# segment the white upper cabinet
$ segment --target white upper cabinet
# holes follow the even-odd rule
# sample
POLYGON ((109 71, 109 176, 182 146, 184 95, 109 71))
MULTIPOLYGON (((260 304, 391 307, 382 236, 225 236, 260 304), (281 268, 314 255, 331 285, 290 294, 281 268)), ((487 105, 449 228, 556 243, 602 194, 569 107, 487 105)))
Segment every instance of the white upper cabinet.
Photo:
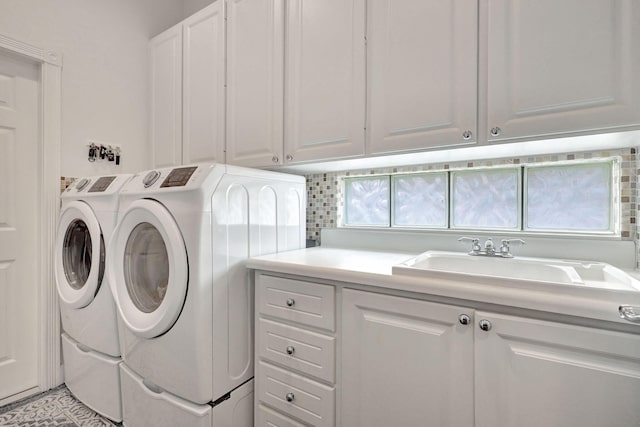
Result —
POLYGON ((182 162, 185 164, 207 162, 224 162, 224 147, 225 131, 224 127, 225 107, 225 71, 224 62, 225 54, 224 1, 220 0, 183 21, 183 102, 182 162))
POLYGON ((151 39, 149 52, 151 73, 150 80, 150 135, 154 167, 164 167, 182 164, 182 24, 179 24, 151 39))
POLYGON ((225 112, 225 39, 224 0, 218 0, 175 26, 150 40, 151 97, 150 102, 150 134, 153 157, 153 168, 205 162, 224 162, 225 112))
POLYGON ((286 57, 285 74, 286 78, 285 93, 285 163, 360 156, 364 155, 365 101, 365 0, 290 0, 287 4, 287 31, 285 47, 286 57))
POLYGON ((228 163, 250 167, 281 164, 283 148, 284 54, 284 0, 227 0, 227 149, 226 158, 228 163))
POLYGON ((597 131, 611 128, 640 124, 640 40, 640 8, 636 0, 490 0, 488 4, 487 33, 488 101, 487 140, 492 141, 561 134, 579 131, 597 131))
POLYGON ((367 153, 372 154, 476 143, 477 123, 477 53, 478 1, 460 0, 445 1, 435 0, 369 0, 368 5, 367 47, 368 99, 367 153))

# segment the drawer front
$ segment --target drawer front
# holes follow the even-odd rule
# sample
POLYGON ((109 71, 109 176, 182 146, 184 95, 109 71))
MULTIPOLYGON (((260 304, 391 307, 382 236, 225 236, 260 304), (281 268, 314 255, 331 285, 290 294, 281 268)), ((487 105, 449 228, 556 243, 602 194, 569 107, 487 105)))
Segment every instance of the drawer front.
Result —
POLYGON ((263 405, 258 405, 257 413, 256 418, 256 427, 304 427, 304 425, 285 416, 263 405))
POLYGON ((257 341, 257 346, 260 357, 280 364, 326 381, 335 383, 335 338, 261 318, 258 320, 257 341))
POLYGON ((335 422, 335 388, 326 386, 298 375, 286 371, 261 361, 258 364, 258 372, 256 388, 256 396, 258 400, 268 405, 314 426, 333 426, 335 422))
POLYGON ((257 279, 256 296, 257 310, 263 314, 304 324, 332 331, 335 331, 335 288, 332 286, 296 280, 279 278, 260 274, 257 279))

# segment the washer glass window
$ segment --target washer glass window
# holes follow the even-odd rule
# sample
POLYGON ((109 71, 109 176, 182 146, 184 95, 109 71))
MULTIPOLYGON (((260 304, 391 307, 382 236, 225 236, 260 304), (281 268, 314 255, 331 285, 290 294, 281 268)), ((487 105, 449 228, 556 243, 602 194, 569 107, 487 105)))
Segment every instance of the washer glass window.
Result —
POLYGON ((167 290, 169 278, 169 259, 165 243, 159 231, 151 224, 143 221, 132 230, 127 240, 124 257, 124 274, 127 291, 134 305, 144 313, 150 313, 156 310, 162 302, 167 290))
POLYGON ((62 259, 64 272, 69 285, 76 290, 81 289, 86 283, 91 271, 92 263, 92 242, 90 232, 85 222, 80 219, 75 219, 68 227, 65 234, 63 245, 63 255, 62 259))

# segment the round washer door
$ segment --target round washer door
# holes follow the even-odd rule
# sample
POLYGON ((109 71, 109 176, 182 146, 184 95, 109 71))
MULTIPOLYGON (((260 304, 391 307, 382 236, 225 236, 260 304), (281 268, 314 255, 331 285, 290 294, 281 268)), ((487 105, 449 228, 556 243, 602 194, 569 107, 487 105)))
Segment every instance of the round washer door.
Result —
POLYGON ((102 282, 104 272, 105 254, 104 239, 97 219, 91 208, 86 203, 79 201, 73 201, 62 211, 58 225, 55 247, 54 266, 57 290, 62 303, 76 309, 85 307, 92 302, 102 282))
POLYGON ((137 335, 144 338, 151 338, 161 335, 171 328, 177 319, 183 306, 187 294, 188 272, 187 256, 184 241, 178 227, 169 211, 161 204, 152 200, 143 199, 134 201, 120 219, 109 246, 108 267, 109 282, 122 319, 128 328, 137 335))

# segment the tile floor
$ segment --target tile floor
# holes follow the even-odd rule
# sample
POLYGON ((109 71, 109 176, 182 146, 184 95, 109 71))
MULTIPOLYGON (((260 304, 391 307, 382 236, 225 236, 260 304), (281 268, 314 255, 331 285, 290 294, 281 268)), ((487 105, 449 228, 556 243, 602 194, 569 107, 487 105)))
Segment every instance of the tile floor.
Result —
POLYGON ((5 406, 0 408, 0 426, 7 427, 57 427, 61 426, 68 427, 111 427, 121 425, 112 422, 96 413, 74 398, 68 389, 64 385, 49 391, 5 406))

